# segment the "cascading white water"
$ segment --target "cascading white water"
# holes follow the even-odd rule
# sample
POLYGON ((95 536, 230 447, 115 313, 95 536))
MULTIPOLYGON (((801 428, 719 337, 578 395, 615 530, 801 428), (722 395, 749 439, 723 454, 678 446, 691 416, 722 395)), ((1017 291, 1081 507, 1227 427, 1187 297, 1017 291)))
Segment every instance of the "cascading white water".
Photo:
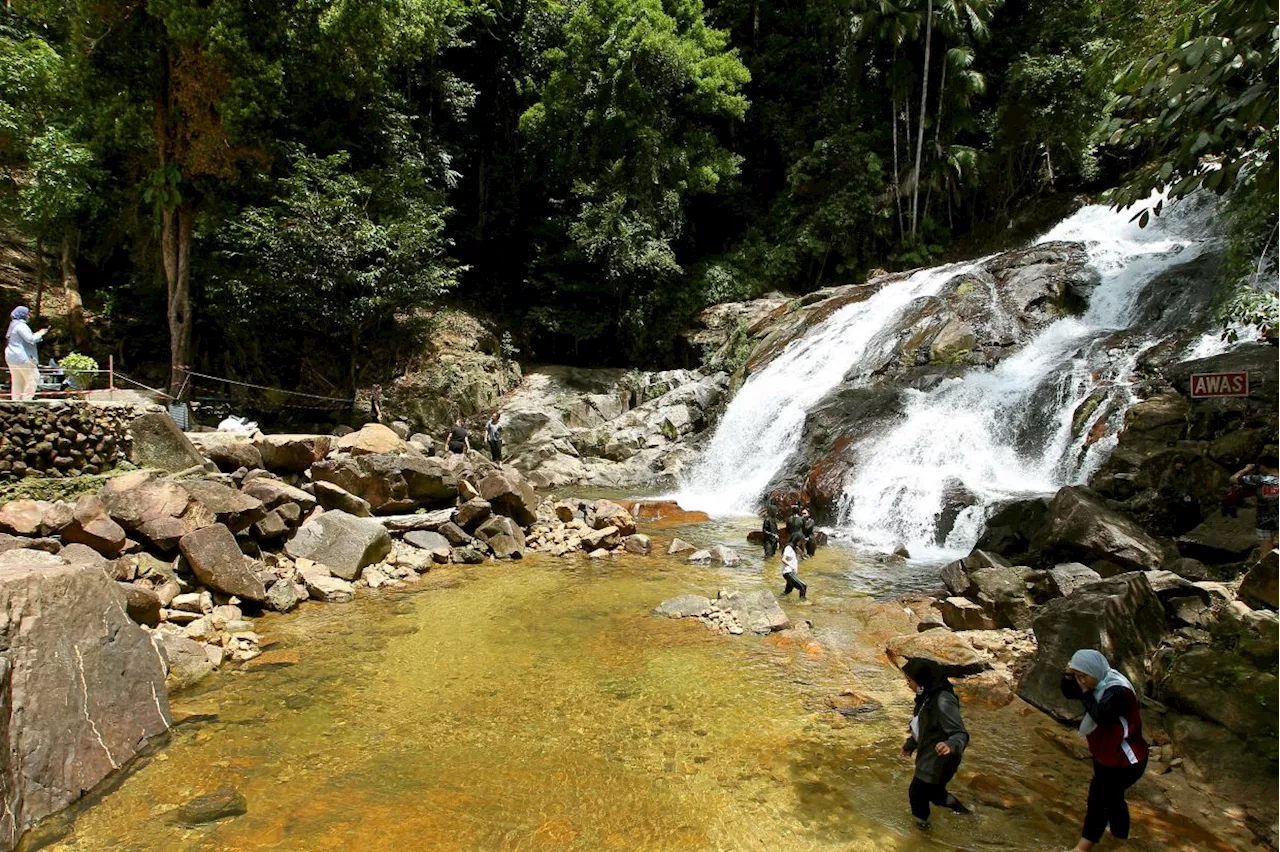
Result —
POLYGON ((751 376, 737 393, 677 499, 684 507, 719 514, 738 514, 752 512, 767 483, 799 443, 808 409, 836 385, 850 368, 882 350, 886 342, 882 337, 914 299, 935 294, 946 281, 971 268, 972 264, 939 267, 918 272, 902 281, 887 285, 865 299, 839 309, 802 338, 792 342, 765 367, 751 376))
POLYGON ((907 545, 914 555, 967 550, 979 536, 989 510, 1003 500, 1052 492, 1063 485, 1084 482, 1114 447, 1114 438, 1097 439, 1093 427, 1099 419, 1120 417, 1133 399, 1129 384, 1141 353, 1159 342, 1159 334, 1139 334, 1122 349, 1108 349, 1103 339, 1134 324, 1135 308, 1147 285, 1164 271, 1192 260, 1212 245, 1212 205, 1200 200, 1167 206, 1164 215, 1142 230, 1128 216, 1101 206, 1086 207, 1051 230, 1040 241, 1081 240, 1101 280, 1083 316, 1060 319, 991 370, 975 369, 928 392, 907 391, 906 415, 890 429, 858 448, 855 472, 844 493, 840 520, 854 538, 877 547, 907 545), (966 505, 940 549, 937 523, 950 506, 966 505), (1092 412, 1080 407, 1091 398, 1097 402, 1092 412))

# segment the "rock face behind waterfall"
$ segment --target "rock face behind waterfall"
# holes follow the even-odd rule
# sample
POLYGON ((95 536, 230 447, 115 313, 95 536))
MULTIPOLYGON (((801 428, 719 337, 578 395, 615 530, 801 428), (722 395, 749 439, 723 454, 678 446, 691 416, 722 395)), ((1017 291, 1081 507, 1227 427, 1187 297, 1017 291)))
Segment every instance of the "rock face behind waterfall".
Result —
POLYGON ((98 566, 68 564, 58 557, 22 548, 0 555, 0 640, 5 650, 0 655, 0 697, 4 753, 1 794, 5 803, 0 823, 0 850, 12 849, 21 835, 39 820, 72 804, 114 771, 128 764, 151 738, 165 732, 171 723, 165 688, 165 665, 150 636, 126 615, 124 595, 98 566))
MULTIPOLYGON (((1100 278, 1087 264, 1085 248, 1077 242, 1051 242, 994 256, 947 281, 935 295, 915 299, 894 325, 883 330, 869 352, 870 357, 809 410, 800 449, 785 463, 768 488, 771 494, 787 502, 805 499, 822 517, 831 518, 854 461, 851 447, 900 413, 903 389, 929 390, 975 366, 993 366, 1055 320, 1083 310, 1100 278)), ((874 278, 865 285, 823 291, 824 297, 785 319, 759 341, 747 365, 760 366, 837 309, 903 279, 902 274, 874 278)))

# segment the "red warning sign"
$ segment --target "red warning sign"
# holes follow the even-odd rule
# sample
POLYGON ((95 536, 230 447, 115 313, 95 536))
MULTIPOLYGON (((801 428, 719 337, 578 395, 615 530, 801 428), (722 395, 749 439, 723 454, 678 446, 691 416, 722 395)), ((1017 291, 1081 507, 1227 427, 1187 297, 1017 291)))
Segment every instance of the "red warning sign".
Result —
POLYGON ((1204 373, 1191 375, 1191 398, 1230 397, 1245 397, 1249 395, 1249 372, 1227 372, 1225 373, 1204 373))

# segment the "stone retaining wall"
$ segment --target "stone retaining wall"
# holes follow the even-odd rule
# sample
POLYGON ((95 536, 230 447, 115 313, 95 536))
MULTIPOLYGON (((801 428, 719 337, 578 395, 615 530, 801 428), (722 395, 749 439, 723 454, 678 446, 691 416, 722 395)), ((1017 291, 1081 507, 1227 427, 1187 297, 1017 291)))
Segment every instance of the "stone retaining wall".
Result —
POLYGON ((0 402, 0 483, 31 476, 65 477, 99 473, 111 469, 128 456, 128 425, 137 412, 132 405, 62 401, 45 402, 0 402))

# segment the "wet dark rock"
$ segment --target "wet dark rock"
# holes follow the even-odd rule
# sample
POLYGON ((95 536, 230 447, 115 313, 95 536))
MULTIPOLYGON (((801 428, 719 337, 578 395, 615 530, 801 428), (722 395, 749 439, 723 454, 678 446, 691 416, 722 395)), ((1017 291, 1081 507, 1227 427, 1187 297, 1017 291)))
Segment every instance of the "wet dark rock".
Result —
POLYGON ((1271 550, 1251 566, 1238 589, 1238 598, 1253 607, 1276 610, 1278 603, 1278 581, 1278 555, 1276 550, 1271 550))
POLYGON ((197 826, 230 817, 239 816, 248 813, 247 801, 242 793, 233 787, 225 787, 210 793, 198 796, 179 808, 175 816, 176 821, 186 826, 197 826))
POLYGON ((654 610, 655 614, 673 618, 694 617, 701 615, 710 609, 712 603, 708 598, 697 595, 689 594, 679 596, 663 602, 654 610))
POLYGON ((1111 664, 1120 670, 1138 687, 1145 683, 1146 657, 1157 648, 1168 629, 1163 607, 1143 572, 1132 572, 1079 588, 1071 596, 1055 599, 1038 612, 1032 624, 1039 647, 1032 664, 1023 674, 1018 685, 1018 694, 1026 701, 1063 721, 1076 721, 1083 715, 1082 704, 1064 698, 1060 689, 1060 678, 1072 654, 1082 648, 1104 648, 1111 664))
POLYGON ((1280 686, 1274 674, 1259 671, 1252 663, 1233 653, 1206 647, 1196 647, 1178 656, 1161 683, 1159 699, 1172 706, 1218 723, 1241 737, 1276 736, 1278 719, 1280 715, 1280 686))

